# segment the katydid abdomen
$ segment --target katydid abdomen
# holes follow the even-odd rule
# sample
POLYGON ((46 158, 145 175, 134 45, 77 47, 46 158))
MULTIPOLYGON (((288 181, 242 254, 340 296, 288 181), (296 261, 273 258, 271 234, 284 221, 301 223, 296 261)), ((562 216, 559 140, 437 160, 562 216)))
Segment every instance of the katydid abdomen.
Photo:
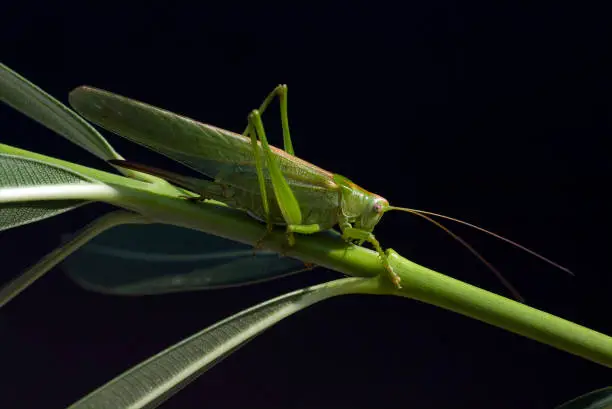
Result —
MULTIPOLYGON (((186 176, 150 166, 130 161, 115 161, 120 166, 157 176, 185 189, 198 194, 203 199, 213 199, 224 203, 231 207, 247 212, 250 216, 263 222, 268 221, 260 192, 257 188, 257 176, 246 170, 230 173, 225 177, 219 177, 214 181, 186 176)), ((300 206, 304 224, 320 224, 323 230, 329 229, 336 225, 339 220, 341 200, 341 193, 339 189, 330 189, 296 183, 292 183, 292 188, 300 206)), ((274 225, 285 226, 286 222, 276 200, 269 200, 269 219, 274 225)), ((275 198, 270 178, 266 177, 267 198, 275 198)))
MULTIPOLYGON (((305 224, 318 224, 322 230, 330 229, 338 223, 339 209, 339 205, 338 194, 323 191, 319 192, 308 192, 299 190, 294 193, 299 204, 302 215, 302 222, 305 224)), ((225 191, 227 196, 222 201, 235 208, 246 211, 252 217, 263 222, 267 222, 265 209, 263 208, 261 195, 254 194, 237 189, 229 185, 225 191)), ((279 207, 276 201, 270 201, 269 214, 269 219, 272 224, 279 226, 284 226, 287 224, 279 207)), ((268 197, 273 197, 273 192, 270 190, 268 197)))
MULTIPOLYGON (((286 221, 283 216, 274 192, 271 178, 267 172, 263 172, 269 206, 269 217, 263 206, 263 199, 258 187, 257 175, 247 170, 238 170, 215 178, 214 187, 209 187, 208 193, 215 192, 218 196, 212 198, 223 202, 235 208, 246 211, 253 217, 266 223, 268 218, 274 225, 287 225, 286 221)), ((338 223, 340 211, 341 195, 340 189, 333 183, 326 187, 303 183, 297 180, 292 180, 290 185, 301 211, 303 224, 319 224, 322 230, 327 230, 338 223)))

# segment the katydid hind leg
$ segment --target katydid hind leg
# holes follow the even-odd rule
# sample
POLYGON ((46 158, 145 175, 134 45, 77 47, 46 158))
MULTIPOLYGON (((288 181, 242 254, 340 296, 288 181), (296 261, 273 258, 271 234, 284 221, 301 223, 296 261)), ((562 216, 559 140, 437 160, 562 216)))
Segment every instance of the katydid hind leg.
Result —
POLYGON ((273 229, 272 219, 264 174, 263 169, 264 169, 265 161, 259 153, 259 147, 257 143, 257 137, 256 128, 252 123, 252 115, 249 115, 248 122, 249 120, 249 126, 245 132, 248 132, 251 142, 253 153, 255 160, 256 171, 264 213, 266 224, 266 231, 255 243, 253 251, 253 255, 262 248, 263 242, 273 229))
POLYGON ((266 97, 259 110, 253 110, 249 116, 249 125, 246 130, 250 135, 254 153, 256 157, 257 174, 267 219, 268 231, 257 243, 261 243, 271 230, 270 213, 263 169, 263 165, 259 159, 257 141, 259 139, 264 154, 265 164, 270 176, 274 193, 280 210, 286 223, 287 244, 292 247, 295 243, 294 233, 303 234, 312 234, 323 230, 319 224, 302 225, 302 217, 299 205, 269 146, 261 117, 262 113, 277 94, 279 96, 281 108, 281 116, 285 146, 287 152, 293 154, 288 123, 287 106, 287 85, 279 85, 266 97))
POLYGON ((359 240, 361 244, 366 241, 372 245, 378 253, 384 268, 388 273, 390 279, 397 288, 401 289, 401 280, 398 274, 394 272, 388 260, 388 256, 383 250, 378 241, 372 233, 367 231, 348 226, 347 226, 342 229, 342 238, 347 241, 354 240, 359 240))
MULTIPOLYGON (((262 115, 274 98, 278 96, 279 100, 281 120, 283 135, 284 150, 291 155, 294 155, 294 151, 290 134, 289 126, 288 122, 287 101, 288 88, 286 84, 280 84, 271 91, 259 107, 258 112, 262 115)), ((250 121, 242 135, 247 135, 253 127, 250 121)))
MULTIPOLYGON (((268 201, 266 184, 263 170, 265 162, 259 152, 259 147, 257 143, 257 136, 254 125, 247 129, 251 140, 251 144, 255 162, 256 172, 262 202, 262 206, 267 226, 268 232, 272 230, 272 223, 270 210, 270 206, 268 201)), ((249 124, 252 124, 252 115, 249 115, 249 124)), ((258 241, 259 245, 265 236, 258 241)))
MULTIPOLYGON (((286 225, 302 225, 302 216, 299 204, 293 192, 281 170, 276 158, 272 152, 267 139, 259 111, 253 110, 248 120, 252 123, 264 153, 265 163, 267 167, 278 206, 285 221, 286 225)), ((263 179, 263 172, 257 177, 263 179)))
MULTIPOLYGON (((258 151, 257 138, 261 143, 261 147, 264 154, 264 162, 269 173, 271 180, 274 194, 279 208, 287 226, 296 225, 301 225, 302 217, 299 205, 274 156, 269 146, 259 111, 255 109, 249 116, 249 122, 251 126, 250 135, 256 162, 257 174, 259 184, 268 228, 268 232, 257 242, 261 244, 272 228, 270 208, 267 196, 267 190, 261 157, 258 151)), ((291 247, 295 242, 292 229, 287 229, 287 241, 291 247)))
POLYGON ((284 149, 287 153, 293 156, 294 155, 294 151, 290 134, 288 119, 287 106, 287 96, 288 90, 286 85, 280 85, 279 87, 280 89, 278 94, 279 96, 280 107, 281 121, 283 133, 283 137, 284 149))

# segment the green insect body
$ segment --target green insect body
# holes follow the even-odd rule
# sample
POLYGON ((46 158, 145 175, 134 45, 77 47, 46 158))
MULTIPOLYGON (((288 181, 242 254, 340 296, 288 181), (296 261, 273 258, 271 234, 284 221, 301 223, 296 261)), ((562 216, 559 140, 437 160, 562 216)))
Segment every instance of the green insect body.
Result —
MULTIPOLYGON (((274 200, 269 201, 269 215, 267 216, 263 205, 261 192, 253 191, 237 186, 257 186, 257 178, 254 174, 236 172, 225 177, 219 177, 212 181, 188 177, 171 172, 129 161, 110 161, 115 164, 158 176, 192 192, 196 193, 204 199, 213 199, 224 203, 232 207, 246 212, 255 219, 265 222, 269 219, 272 224, 282 226, 287 224, 278 203, 274 200)), ((339 219, 343 212, 338 211, 342 202, 341 198, 342 190, 339 185, 332 181, 325 187, 300 184, 291 181, 290 183, 293 193, 299 203, 303 224, 319 224, 322 230, 328 229, 339 223, 339 219)), ((266 177, 267 197, 274 197, 271 179, 266 177)))
POLYGON ((385 199, 361 188, 346 178, 326 171, 293 155, 286 110, 286 86, 280 85, 267 97, 260 109, 251 113, 245 135, 240 135, 218 128, 115 94, 89 87, 79 87, 70 93, 70 104, 86 118, 119 135, 164 154, 214 179, 213 182, 185 177, 131 162, 114 163, 157 175, 207 198, 212 198, 246 211, 252 216, 267 223, 269 229, 274 225, 286 225, 289 245, 294 245, 294 233, 311 234, 339 225, 345 239, 370 242, 376 249, 395 283, 399 285, 399 280, 389 266, 386 256, 372 232, 382 215, 389 207, 385 199), (260 115, 277 94, 280 98, 285 151, 268 145, 260 115))
POLYGON ((378 253, 384 267, 395 285, 400 286, 400 279, 393 271, 382 248, 372 232, 384 213, 390 210, 400 210, 418 215, 437 225, 463 244, 493 270, 519 300, 521 296, 488 262, 460 238, 426 215, 438 216, 468 225, 506 241, 564 270, 568 270, 511 241, 479 227, 444 215, 413 209, 393 207, 383 197, 365 190, 341 175, 331 173, 295 156, 289 130, 287 111, 287 87, 281 84, 269 94, 258 110, 252 111, 248 118, 248 126, 242 135, 196 121, 180 115, 112 93, 89 87, 78 87, 70 93, 70 104, 84 117, 110 131, 165 155, 209 177, 212 181, 185 176, 129 161, 109 161, 115 165, 130 168, 158 176, 199 195, 203 198, 215 199, 241 210, 266 223, 270 232, 274 224, 286 226, 288 245, 294 245, 294 234, 310 234, 329 229, 338 224, 345 240, 370 243, 378 253), (261 119, 261 115, 275 96, 279 96, 284 145, 284 150, 269 145, 261 119))

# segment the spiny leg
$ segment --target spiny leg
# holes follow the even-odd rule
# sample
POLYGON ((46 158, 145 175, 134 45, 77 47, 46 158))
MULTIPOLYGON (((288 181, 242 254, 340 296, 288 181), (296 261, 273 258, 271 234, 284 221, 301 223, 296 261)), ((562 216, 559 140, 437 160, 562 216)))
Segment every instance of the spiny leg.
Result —
POLYGON ((263 166, 260 155, 256 154, 257 150, 257 139, 256 135, 257 131, 254 121, 256 117, 261 125, 261 132, 266 140, 261 116, 275 97, 279 96, 285 151, 293 155, 293 149, 290 136, 287 111, 287 87, 284 83, 275 87, 273 91, 269 93, 260 106, 259 110, 255 110, 248 116, 248 124, 242 135, 250 136, 255 157, 258 180, 260 188, 264 211, 266 216, 267 231, 256 243, 255 250, 261 247, 261 245, 266 236, 272 231, 273 226, 270 220, 270 216, 269 203, 267 197, 267 191, 265 185, 265 180, 263 177, 263 166))
POLYGON ((379 242, 372 233, 367 231, 348 226, 347 226, 342 229, 342 238, 346 240, 359 240, 361 244, 365 241, 369 242, 375 249, 378 253, 384 267, 389 274, 391 280, 398 289, 402 287, 400 286, 401 279, 393 270, 388 261, 388 257, 382 249, 379 242))
POLYGON ((253 110, 249 116, 249 121, 252 131, 250 131, 251 141, 256 162, 257 175, 262 195, 264 210, 269 229, 271 229, 271 218, 263 169, 257 143, 257 139, 260 140, 267 167, 271 180, 274 193, 280 210, 287 226, 287 241, 290 246, 294 245, 295 240, 293 236, 293 230, 288 226, 301 226, 302 217, 299 205, 289 185, 281 171, 278 163, 269 146, 261 118, 261 113, 257 110, 253 110))
MULTIPOLYGON (((282 126, 283 134, 284 150, 291 155, 294 155, 294 151, 290 135, 288 120, 287 105, 287 98, 288 88, 286 84, 281 84, 276 87, 264 100, 258 110, 261 116, 264 113, 268 106, 275 97, 278 96, 280 105, 281 122, 282 126)), ((242 135, 247 135, 252 127, 250 120, 248 124, 242 135)))
MULTIPOLYGON (((278 206, 282 214, 286 224, 287 244, 292 247, 295 243, 294 233, 303 234, 313 234, 321 231, 322 227, 318 224, 302 224, 302 217, 299 205, 287 181, 281 171, 276 158, 273 154, 268 143, 261 119, 261 115, 258 110, 254 110, 249 117, 249 121, 256 132, 257 136, 261 143, 268 167, 267 168, 269 172, 278 206)), ((258 178, 263 179, 263 170, 258 178)), ((265 189, 265 182, 262 188, 265 189)))
MULTIPOLYGON (((263 164, 262 156, 259 153, 259 148, 257 141, 256 128, 252 125, 255 115, 256 110, 249 115, 248 119, 249 125, 245 131, 251 139, 251 144, 254 156, 257 176, 263 208, 266 220, 266 231, 262 237, 257 241, 254 247, 254 251, 261 248, 263 241, 272 230, 273 228, 273 224, 271 218, 270 208, 267 195, 267 191, 263 171, 264 162, 263 164)), ((259 120, 261 122, 260 117, 259 120)))

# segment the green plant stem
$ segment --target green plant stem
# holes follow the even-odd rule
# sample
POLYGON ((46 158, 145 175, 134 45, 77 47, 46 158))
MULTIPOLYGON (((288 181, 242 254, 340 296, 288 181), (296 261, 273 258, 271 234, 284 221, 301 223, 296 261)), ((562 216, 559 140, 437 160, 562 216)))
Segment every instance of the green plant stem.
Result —
POLYGON ((612 367, 612 338, 603 334, 558 317, 468 284, 444 275, 410 261, 391 250, 389 254, 390 262, 402 279, 402 289, 394 291, 395 295, 411 298, 441 307, 494 325, 535 340, 582 357, 608 367, 612 367))
MULTIPOLYGON (((403 258, 392 250, 388 251, 392 267, 401 276, 403 288, 399 290, 392 286, 376 253, 362 247, 347 244, 337 235, 330 234, 300 235, 296 245, 287 250, 284 230, 277 229, 267 236, 262 247, 353 276, 364 277, 380 276, 379 287, 364 291, 369 293, 393 295, 412 298, 436 305, 471 317, 539 341, 612 368, 612 338, 546 313, 440 274, 403 258)), ((0 144, 0 151, 24 156, 64 166, 108 184, 118 193, 100 198, 110 203, 138 213, 154 222, 177 225, 253 245, 265 234, 265 226, 240 211, 209 203, 194 203, 179 197, 177 191, 162 184, 151 184, 104 172, 0 144)))

